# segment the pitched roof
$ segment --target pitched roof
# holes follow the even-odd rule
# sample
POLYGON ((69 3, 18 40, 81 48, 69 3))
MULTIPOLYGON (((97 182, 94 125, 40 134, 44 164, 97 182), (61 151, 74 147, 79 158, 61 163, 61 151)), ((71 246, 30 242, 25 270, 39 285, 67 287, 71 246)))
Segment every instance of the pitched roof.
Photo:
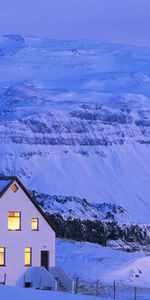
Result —
POLYGON ((16 181, 18 184, 22 189, 27 196, 31 201, 33 204, 44 218, 51 228, 55 231, 54 226, 51 221, 50 221, 46 215, 37 203, 36 201, 31 195, 22 183, 17 176, 1 177, 0 175, 0 199, 3 196, 6 191, 7 191, 14 181, 16 181))
POLYGON ((0 199, 5 192, 11 185, 12 184, 16 177, 15 176, 11 177, 4 177, 0 176, 0 199))
POLYGON ((8 185, 11 181, 10 179, 1 179, 0 177, 0 195, 3 191, 8 185))

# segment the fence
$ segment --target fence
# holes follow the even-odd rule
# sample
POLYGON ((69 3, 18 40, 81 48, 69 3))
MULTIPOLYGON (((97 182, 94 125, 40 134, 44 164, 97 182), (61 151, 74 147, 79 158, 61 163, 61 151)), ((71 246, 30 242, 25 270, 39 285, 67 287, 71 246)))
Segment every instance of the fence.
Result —
POLYGON ((75 281, 75 291, 76 295, 77 293, 89 295, 93 295, 99 297, 99 296, 104 297, 104 300, 105 300, 105 297, 112 299, 121 300, 150 300, 150 288, 142 288, 131 286, 126 285, 114 282, 110 285, 106 285, 98 280, 94 282, 95 281, 90 281, 84 280, 76 276, 75 281))

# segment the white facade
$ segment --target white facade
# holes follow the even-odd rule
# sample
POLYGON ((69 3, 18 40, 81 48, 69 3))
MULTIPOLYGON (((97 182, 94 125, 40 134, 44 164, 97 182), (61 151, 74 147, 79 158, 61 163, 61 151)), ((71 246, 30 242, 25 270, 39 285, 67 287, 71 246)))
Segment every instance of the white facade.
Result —
POLYGON ((0 200, 0 248, 3 247, 5 248, 5 266, 0 266, 0 282, 4 282, 4 278, 6 278, 6 284, 11 285, 24 286, 25 279, 26 273, 34 269, 34 267, 41 267, 41 251, 48 251, 49 254, 48 259, 48 272, 50 268, 55 266, 55 232, 28 196, 20 185, 18 180, 14 180, 9 186, 4 193, 1 193, 0 200), (21 212, 21 227, 19 231, 8 230, 8 212, 21 212), (26 267, 24 261, 24 252, 26 247, 32 248, 32 262, 31 266, 26 267), (31 227, 32 218, 39 218, 39 230, 33 231, 31 227), (18 189, 15 193, 11 188, 15 183, 18 189))

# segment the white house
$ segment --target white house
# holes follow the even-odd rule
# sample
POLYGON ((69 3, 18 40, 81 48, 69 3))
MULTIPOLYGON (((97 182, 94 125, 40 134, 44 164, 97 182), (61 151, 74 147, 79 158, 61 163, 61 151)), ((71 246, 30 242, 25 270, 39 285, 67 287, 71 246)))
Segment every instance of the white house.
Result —
POLYGON ((0 283, 15 286, 42 288, 48 288, 53 290, 57 290, 58 286, 69 291, 73 292, 73 280, 60 268, 55 266, 55 232, 52 225, 36 202, 17 177, 0 177, 0 283))

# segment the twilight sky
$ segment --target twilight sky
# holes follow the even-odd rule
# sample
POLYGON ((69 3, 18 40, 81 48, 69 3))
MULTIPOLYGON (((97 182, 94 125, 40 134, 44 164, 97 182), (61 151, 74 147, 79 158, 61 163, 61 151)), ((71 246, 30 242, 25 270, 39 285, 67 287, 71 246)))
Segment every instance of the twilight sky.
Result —
POLYGON ((30 36, 46 37, 56 39, 93 39, 108 42, 126 43, 139 45, 150 46, 150 0, 0 0, 0 35, 5 34, 20 34, 30 36))

